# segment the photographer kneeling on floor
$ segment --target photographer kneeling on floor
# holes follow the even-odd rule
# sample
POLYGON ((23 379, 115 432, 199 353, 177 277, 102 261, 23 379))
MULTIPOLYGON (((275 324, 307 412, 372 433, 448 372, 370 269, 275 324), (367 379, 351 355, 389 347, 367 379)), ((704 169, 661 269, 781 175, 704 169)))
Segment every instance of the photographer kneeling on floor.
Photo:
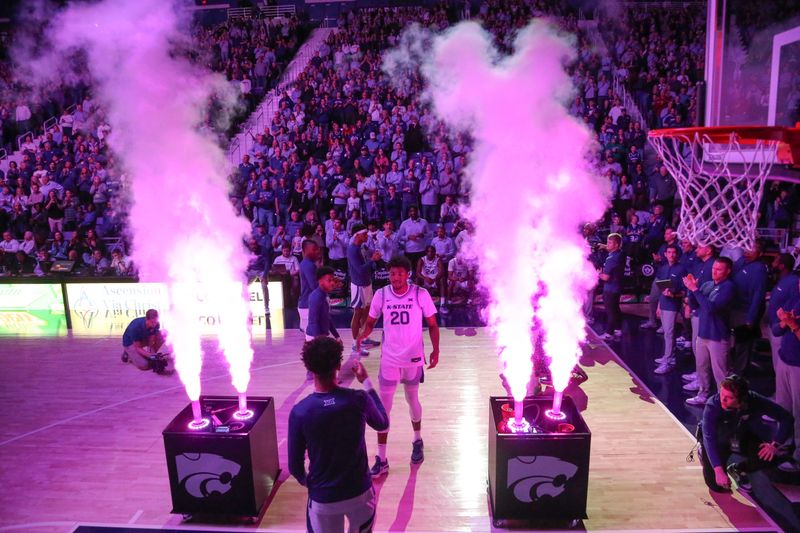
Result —
POLYGON ((793 416, 777 404, 750 390, 748 382, 742 377, 731 375, 722 380, 719 392, 711 397, 705 405, 702 422, 702 457, 704 480, 710 489, 717 492, 724 492, 730 490, 732 479, 740 490, 752 493, 753 498, 785 531, 800 531, 800 521, 788 499, 775 487, 765 471, 780 461, 780 454, 784 452, 784 443, 791 441, 793 430, 793 416))
POLYGON ((122 341, 124 350, 122 356, 122 362, 131 362, 141 370, 152 370, 157 373, 172 373, 173 364, 169 353, 160 353, 165 344, 165 335, 160 330, 158 310, 148 309, 144 317, 135 318, 127 327, 123 335, 122 341))

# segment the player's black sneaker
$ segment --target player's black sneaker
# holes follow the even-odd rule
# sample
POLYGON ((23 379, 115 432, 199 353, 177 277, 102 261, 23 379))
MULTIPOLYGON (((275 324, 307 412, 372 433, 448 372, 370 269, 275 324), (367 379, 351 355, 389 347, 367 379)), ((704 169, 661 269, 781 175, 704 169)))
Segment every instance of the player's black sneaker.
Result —
POLYGON ((389 467, 388 460, 381 460, 379 456, 375 456, 375 462, 370 471, 371 477, 379 477, 384 474, 388 473, 389 467))
POLYGON ((129 360, 128 354, 125 352, 123 352, 121 356, 121 360, 123 363, 127 363, 129 360))
POLYGON ((423 462, 424 458, 423 443, 422 439, 418 439, 413 442, 412 445, 411 464, 417 464, 423 462))

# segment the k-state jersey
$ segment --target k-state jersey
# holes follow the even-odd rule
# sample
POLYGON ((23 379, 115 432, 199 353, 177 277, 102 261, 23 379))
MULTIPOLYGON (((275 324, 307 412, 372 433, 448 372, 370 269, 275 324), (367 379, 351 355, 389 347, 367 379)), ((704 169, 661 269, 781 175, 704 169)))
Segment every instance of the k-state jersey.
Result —
POLYGON ((409 285, 408 291, 402 295, 397 295, 390 285, 376 291, 370 307, 369 316, 377 320, 383 313, 384 319, 383 324, 382 363, 400 367, 421 366, 425 364, 422 322, 423 318, 435 315, 436 309, 428 291, 416 285, 409 285))

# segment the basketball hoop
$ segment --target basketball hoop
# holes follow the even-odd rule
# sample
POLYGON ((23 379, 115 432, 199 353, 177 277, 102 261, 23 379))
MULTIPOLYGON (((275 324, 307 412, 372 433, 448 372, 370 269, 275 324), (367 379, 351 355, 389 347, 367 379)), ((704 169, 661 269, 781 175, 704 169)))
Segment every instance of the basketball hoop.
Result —
POLYGON ((732 246, 752 249, 755 243, 758 212, 766 180, 774 164, 793 165, 800 164, 800 128, 734 126, 728 127, 707 127, 662 129, 649 131, 648 137, 669 172, 675 179, 681 200, 680 223, 677 232, 681 239, 687 239, 695 245, 732 246))

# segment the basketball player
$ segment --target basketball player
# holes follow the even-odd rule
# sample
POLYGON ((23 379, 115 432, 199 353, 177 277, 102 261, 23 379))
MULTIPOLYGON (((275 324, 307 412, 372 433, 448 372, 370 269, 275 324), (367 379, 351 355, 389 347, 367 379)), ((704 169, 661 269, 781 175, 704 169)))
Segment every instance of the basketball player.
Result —
POLYGON ((429 291, 434 289, 439 297, 444 296, 444 267, 439 257, 437 257, 435 246, 429 245, 426 249, 426 255, 420 258, 417 265, 417 284, 429 291))
POLYGON ((316 263, 320 257, 320 249, 317 243, 307 238, 302 244, 303 259, 300 263, 300 295, 297 306, 300 319, 300 330, 305 334, 308 326, 309 316, 309 303, 308 301, 310 294, 318 287, 316 273, 317 268, 316 263))
MULTIPOLYGON (((422 408, 418 397, 419 385, 424 379, 423 369, 425 362, 422 332, 422 318, 427 322, 432 346, 428 369, 436 368, 439 358, 439 332, 434 304, 427 290, 408 284, 411 265, 407 257, 399 256, 389 262, 389 285, 378 290, 373 298, 365 326, 357 341, 357 347, 372 331, 378 318, 383 314, 384 320, 382 354, 379 371, 380 398, 389 416, 398 383, 403 383, 406 400, 409 406, 414 437, 412 444, 411 463, 418 464, 424 460, 423 445, 421 434, 422 408)), ((386 455, 388 431, 378 432, 378 454, 371 470, 372 477, 378 477, 388 472, 389 467, 386 455)))

